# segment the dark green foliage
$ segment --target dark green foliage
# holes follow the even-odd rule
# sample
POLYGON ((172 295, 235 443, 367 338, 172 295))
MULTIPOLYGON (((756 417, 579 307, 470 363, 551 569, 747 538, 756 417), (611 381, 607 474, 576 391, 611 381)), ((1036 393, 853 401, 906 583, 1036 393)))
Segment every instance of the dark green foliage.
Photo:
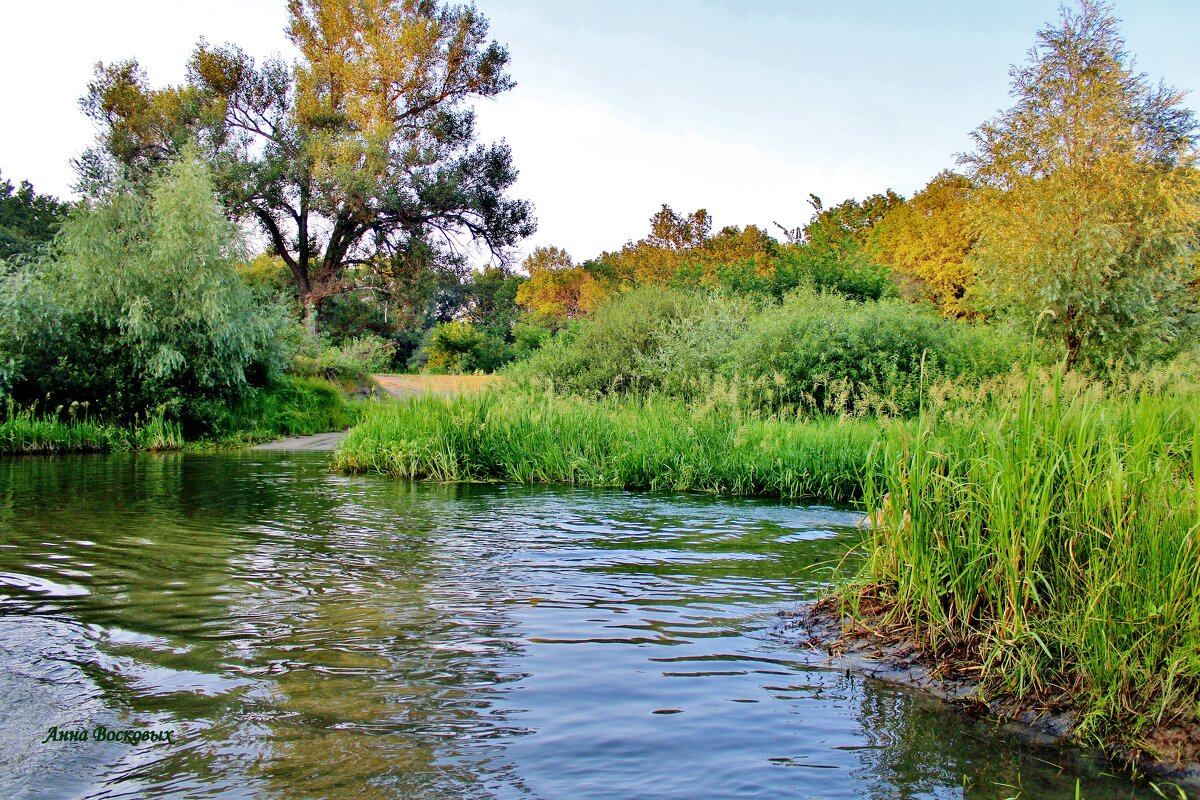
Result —
POLYGON ((289 376, 274 381, 249 393, 232 406, 223 406, 213 410, 211 437, 224 444, 239 442, 248 443, 271 440, 280 436, 301 436, 346 429, 359 419, 359 407, 348 402, 339 387, 327 380, 289 376))
POLYGON ((30 256, 41 246, 51 241, 70 209, 70 204, 60 201, 53 196, 36 194, 28 180, 16 187, 8 180, 0 180, 0 260, 11 260, 19 256, 30 256))

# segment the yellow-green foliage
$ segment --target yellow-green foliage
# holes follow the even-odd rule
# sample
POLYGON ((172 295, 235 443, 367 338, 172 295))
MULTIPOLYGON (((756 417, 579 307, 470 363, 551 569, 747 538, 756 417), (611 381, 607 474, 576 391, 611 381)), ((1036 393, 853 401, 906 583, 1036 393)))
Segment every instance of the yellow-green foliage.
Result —
POLYGON ((914 299, 931 299, 945 315, 970 316, 975 313, 970 292, 974 283, 972 269, 968 257, 972 242, 967 211, 971 198, 971 182, 963 176, 943 170, 907 202, 892 209, 873 229, 869 250, 878 260, 890 266, 897 279, 914 299))

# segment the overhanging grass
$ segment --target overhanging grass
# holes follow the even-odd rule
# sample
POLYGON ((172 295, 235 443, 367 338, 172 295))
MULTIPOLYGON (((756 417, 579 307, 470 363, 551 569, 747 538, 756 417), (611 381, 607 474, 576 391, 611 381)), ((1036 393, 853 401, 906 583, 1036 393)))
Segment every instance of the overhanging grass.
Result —
POLYGON ((403 478, 448 481, 506 481, 518 483, 563 483, 597 487, 709 492, 850 503, 860 497, 872 446, 880 435, 877 423, 823 417, 803 422, 753 418, 728 409, 696 411, 677 401, 661 399, 609 399, 596 402, 541 393, 501 390, 448 398, 424 397, 377 406, 348 435, 333 458, 336 468, 352 472, 377 472, 403 478))
POLYGON ((1079 711, 1078 736, 1089 740, 1155 748, 1155 727, 1200 724, 1200 515, 1195 494, 1200 471, 1200 404, 1192 392, 1153 391, 1105 397, 1094 391, 1064 390, 1059 377, 1043 390, 1032 382, 1021 396, 997 402, 973 424, 940 425, 927 414, 915 428, 892 430, 884 446, 882 480, 868 480, 867 503, 883 505, 883 522, 872 530, 862 583, 846 594, 878 624, 922 643, 928 651, 977 671, 988 694, 1034 705, 1065 706, 1079 711))

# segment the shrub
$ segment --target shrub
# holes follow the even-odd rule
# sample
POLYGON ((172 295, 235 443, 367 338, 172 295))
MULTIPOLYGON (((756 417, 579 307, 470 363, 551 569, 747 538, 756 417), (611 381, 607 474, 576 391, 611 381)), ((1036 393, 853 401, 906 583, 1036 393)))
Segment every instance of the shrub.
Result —
POLYGON ((802 407, 826 413, 882 413, 901 416, 916 412, 923 383, 964 378, 979 379, 1007 371, 1018 355, 1013 343, 992 329, 944 319, 927 310, 898 301, 855 303, 836 296, 800 293, 758 315, 746 335, 739 339, 726 369, 744 390, 746 401, 756 408, 775 410, 785 407, 802 407))

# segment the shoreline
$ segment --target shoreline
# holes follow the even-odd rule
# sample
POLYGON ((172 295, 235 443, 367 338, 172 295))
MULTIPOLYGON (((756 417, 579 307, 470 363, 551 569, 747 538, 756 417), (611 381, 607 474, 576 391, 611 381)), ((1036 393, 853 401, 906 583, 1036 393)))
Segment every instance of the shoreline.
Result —
MULTIPOLYGON (((824 652, 830 666, 919 691, 943 701, 962 712, 977 713, 995 718, 1012 732, 1037 744, 1074 748, 1093 754, 1130 774, 1131 780, 1148 779, 1155 782, 1172 784, 1187 793, 1187 797, 1200 798, 1200 750, 1193 750, 1189 758, 1184 750, 1172 754, 1170 761, 1117 744, 1095 747, 1079 743, 1073 736, 1075 712, 1068 708, 1041 708, 1004 699, 983 700, 979 696, 980 683, 965 672, 924 652, 916 643, 885 634, 842 613, 840 600, 835 596, 805 603, 795 611, 784 613, 784 633, 795 645, 824 652)), ((1188 741, 1200 731, 1163 729, 1161 738, 1168 744, 1188 741)))

